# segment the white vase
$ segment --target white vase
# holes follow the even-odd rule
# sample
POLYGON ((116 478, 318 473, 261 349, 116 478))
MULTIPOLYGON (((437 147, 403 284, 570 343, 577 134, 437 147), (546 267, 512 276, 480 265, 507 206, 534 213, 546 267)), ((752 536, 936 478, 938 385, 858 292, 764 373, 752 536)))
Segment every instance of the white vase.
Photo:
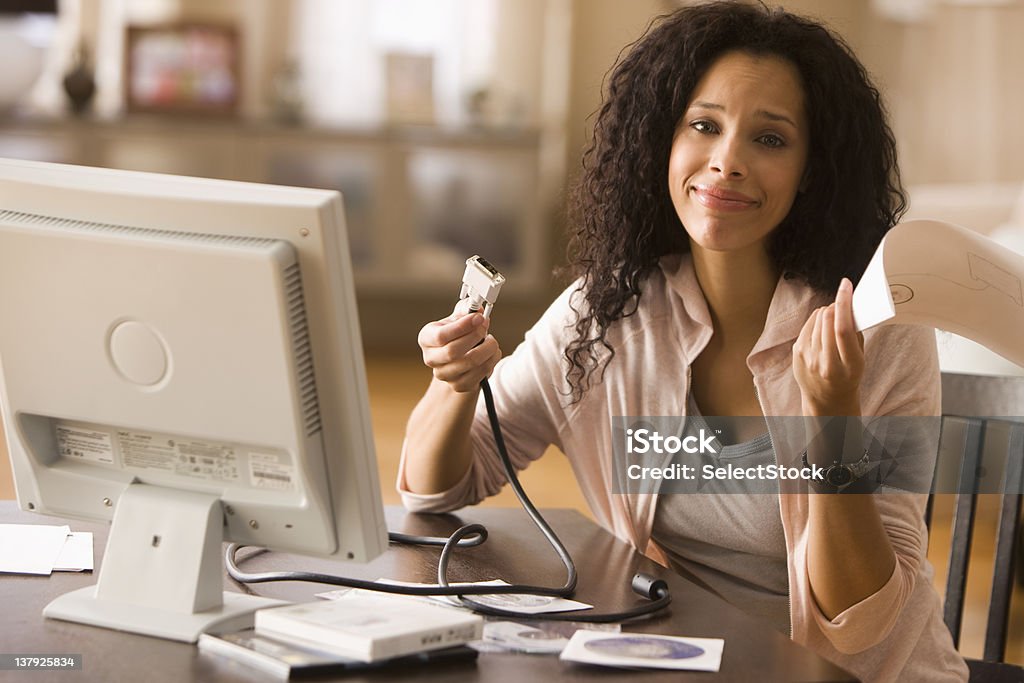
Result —
POLYGON ((26 31, 24 22, 18 17, 0 16, 0 62, 3 66, 3 76, 0 80, 0 113, 9 109, 27 95, 38 78, 44 66, 44 48, 31 40, 26 31))

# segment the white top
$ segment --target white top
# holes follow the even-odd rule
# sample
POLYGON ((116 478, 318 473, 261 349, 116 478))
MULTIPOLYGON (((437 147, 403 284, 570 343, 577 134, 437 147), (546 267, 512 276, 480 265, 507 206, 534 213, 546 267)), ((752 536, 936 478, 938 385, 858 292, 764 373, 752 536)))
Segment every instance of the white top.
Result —
MULTIPOLYGON (((661 547, 674 570, 694 580, 749 614, 767 620, 773 627, 786 635, 790 634, 789 589, 785 540, 777 488, 775 493, 672 493, 662 490, 657 500, 651 538, 661 547)), ((733 445, 722 445, 715 459, 723 466, 728 463, 744 467, 775 464, 775 455, 769 434, 765 433, 752 439, 733 445)), ((691 395, 690 414, 695 417, 699 412, 691 395)))

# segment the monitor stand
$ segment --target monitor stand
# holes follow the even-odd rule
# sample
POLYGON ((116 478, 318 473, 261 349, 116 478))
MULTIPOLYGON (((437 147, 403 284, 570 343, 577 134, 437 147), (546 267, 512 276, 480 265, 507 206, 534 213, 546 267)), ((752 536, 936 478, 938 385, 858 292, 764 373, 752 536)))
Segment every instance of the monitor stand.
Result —
POLYGON ((186 642, 195 642, 202 632, 226 632, 252 626, 254 610, 287 603, 267 598, 223 591, 222 549, 224 520, 220 499, 214 495, 133 483, 122 494, 117 504, 97 584, 62 595, 45 607, 42 614, 47 617, 186 642))

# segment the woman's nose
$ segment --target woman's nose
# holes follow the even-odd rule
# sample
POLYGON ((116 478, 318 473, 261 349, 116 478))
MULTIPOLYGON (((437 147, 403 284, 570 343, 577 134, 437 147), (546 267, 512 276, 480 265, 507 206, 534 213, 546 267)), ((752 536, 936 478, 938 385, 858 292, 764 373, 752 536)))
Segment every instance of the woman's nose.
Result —
POLYGON ((746 162, 743 158, 742 150, 738 140, 727 136, 721 136, 712 151, 710 162, 711 170, 727 177, 736 178, 744 177, 747 172, 746 162))

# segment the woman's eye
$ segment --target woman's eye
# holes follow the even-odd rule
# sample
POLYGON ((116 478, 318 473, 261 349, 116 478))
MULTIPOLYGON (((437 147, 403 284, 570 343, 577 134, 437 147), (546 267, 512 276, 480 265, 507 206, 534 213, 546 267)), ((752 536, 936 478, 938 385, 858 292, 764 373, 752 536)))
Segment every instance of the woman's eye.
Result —
POLYGON ((716 128, 712 122, 705 120, 698 120, 691 123, 691 128, 701 133, 712 133, 716 132, 716 128))
POLYGON ((767 147, 781 147, 785 145, 785 141, 780 136, 773 134, 766 134, 757 139, 767 147))

